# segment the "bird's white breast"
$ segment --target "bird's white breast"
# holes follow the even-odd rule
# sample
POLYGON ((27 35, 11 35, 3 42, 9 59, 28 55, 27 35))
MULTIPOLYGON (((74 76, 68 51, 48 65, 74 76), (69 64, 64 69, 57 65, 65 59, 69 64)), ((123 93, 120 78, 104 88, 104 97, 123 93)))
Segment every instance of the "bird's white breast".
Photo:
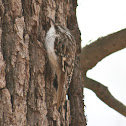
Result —
POLYGON ((48 31, 46 35, 45 42, 45 46, 47 51, 48 57, 52 65, 55 66, 57 63, 57 57, 55 53, 54 46, 54 44, 56 36, 56 32, 54 26, 51 26, 51 27, 48 31))

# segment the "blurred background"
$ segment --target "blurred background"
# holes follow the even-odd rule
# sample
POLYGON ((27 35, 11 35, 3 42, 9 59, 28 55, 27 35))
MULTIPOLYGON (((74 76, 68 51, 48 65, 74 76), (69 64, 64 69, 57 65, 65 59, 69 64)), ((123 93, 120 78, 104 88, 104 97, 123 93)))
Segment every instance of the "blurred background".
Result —
MULTIPOLYGON (((77 15, 78 22, 81 33, 82 44, 82 48, 84 45, 89 44, 100 37, 105 36, 111 33, 116 32, 122 29, 126 28, 126 1, 124 0, 78 0, 77 15)), ((109 90, 113 96, 125 105, 126 105, 126 49, 117 52, 105 58, 100 62, 92 69, 87 72, 87 76, 103 84, 108 87, 109 90)), ((86 107, 85 109, 87 117, 87 126, 126 126, 126 118, 108 106, 99 99, 97 97, 91 90, 85 88, 84 91, 84 99, 86 107)))

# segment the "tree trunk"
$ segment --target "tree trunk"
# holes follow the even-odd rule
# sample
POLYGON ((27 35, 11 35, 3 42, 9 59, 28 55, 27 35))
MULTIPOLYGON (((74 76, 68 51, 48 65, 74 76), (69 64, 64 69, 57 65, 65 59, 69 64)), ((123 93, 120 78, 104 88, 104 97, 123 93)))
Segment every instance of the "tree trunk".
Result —
POLYGON ((70 126, 86 126, 85 121, 83 107, 83 89, 81 75, 79 68, 80 60, 79 61, 80 47, 80 34, 78 28, 75 14, 77 5, 76 0, 61 1, 59 0, 55 1, 51 0, 12 0, 0 0, 0 126, 11 126, 9 125, 17 126, 70 126), (75 66, 73 78, 72 82, 69 89, 68 98, 65 103, 61 108, 60 111, 56 109, 56 90, 53 84, 54 77, 49 64, 48 59, 44 45, 44 41, 47 30, 49 29, 47 17, 51 18, 55 21, 69 28, 75 37, 77 42, 77 50, 75 66))

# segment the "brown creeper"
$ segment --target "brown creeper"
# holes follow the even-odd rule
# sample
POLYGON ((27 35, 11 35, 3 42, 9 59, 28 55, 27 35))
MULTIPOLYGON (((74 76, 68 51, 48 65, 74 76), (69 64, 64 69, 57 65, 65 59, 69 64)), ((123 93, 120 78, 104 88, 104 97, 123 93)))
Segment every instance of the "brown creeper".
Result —
POLYGON ((50 19, 51 23, 51 26, 46 35, 45 41, 45 45, 47 52, 49 61, 53 71, 54 71, 56 76, 57 76, 58 87, 57 92, 57 108, 59 108, 61 104, 64 100, 64 96, 66 96, 66 93, 69 86, 69 84, 71 81, 72 76, 73 72, 74 64, 76 49, 76 42, 74 38, 68 29, 60 25, 54 23, 52 19, 50 19))

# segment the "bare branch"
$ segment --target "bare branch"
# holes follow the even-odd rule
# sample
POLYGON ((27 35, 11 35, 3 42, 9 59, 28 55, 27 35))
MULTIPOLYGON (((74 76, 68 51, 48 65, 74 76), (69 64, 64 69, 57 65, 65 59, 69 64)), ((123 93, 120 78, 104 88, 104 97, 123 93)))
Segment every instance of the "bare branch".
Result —
POLYGON ((89 45, 85 46, 82 50, 81 55, 81 62, 82 68, 85 74, 89 69, 90 69, 94 67, 97 63, 107 56, 113 53, 126 47, 126 29, 124 29, 120 31, 109 35, 104 37, 100 38, 94 42, 89 45))
POLYGON ((126 117, 126 106, 120 102, 115 98, 114 98, 110 92, 109 92, 108 88, 100 83, 86 77, 84 79, 85 84, 84 82, 84 85, 85 87, 92 90, 97 96, 99 99, 100 99, 110 107, 117 111, 118 112, 126 117))
POLYGON ((89 45, 85 46, 82 50, 81 55, 81 64, 82 72, 84 79, 84 87, 88 88, 95 92, 96 95, 105 103, 109 106, 114 109, 121 114, 125 116, 126 116, 126 106, 124 105, 112 96, 112 94, 111 94, 106 86, 104 86, 100 83, 86 77, 86 72, 90 69, 94 67, 97 63, 107 56, 113 53, 126 47, 126 29, 124 29, 120 31, 109 35, 104 37, 100 38, 94 42, 89 45))

